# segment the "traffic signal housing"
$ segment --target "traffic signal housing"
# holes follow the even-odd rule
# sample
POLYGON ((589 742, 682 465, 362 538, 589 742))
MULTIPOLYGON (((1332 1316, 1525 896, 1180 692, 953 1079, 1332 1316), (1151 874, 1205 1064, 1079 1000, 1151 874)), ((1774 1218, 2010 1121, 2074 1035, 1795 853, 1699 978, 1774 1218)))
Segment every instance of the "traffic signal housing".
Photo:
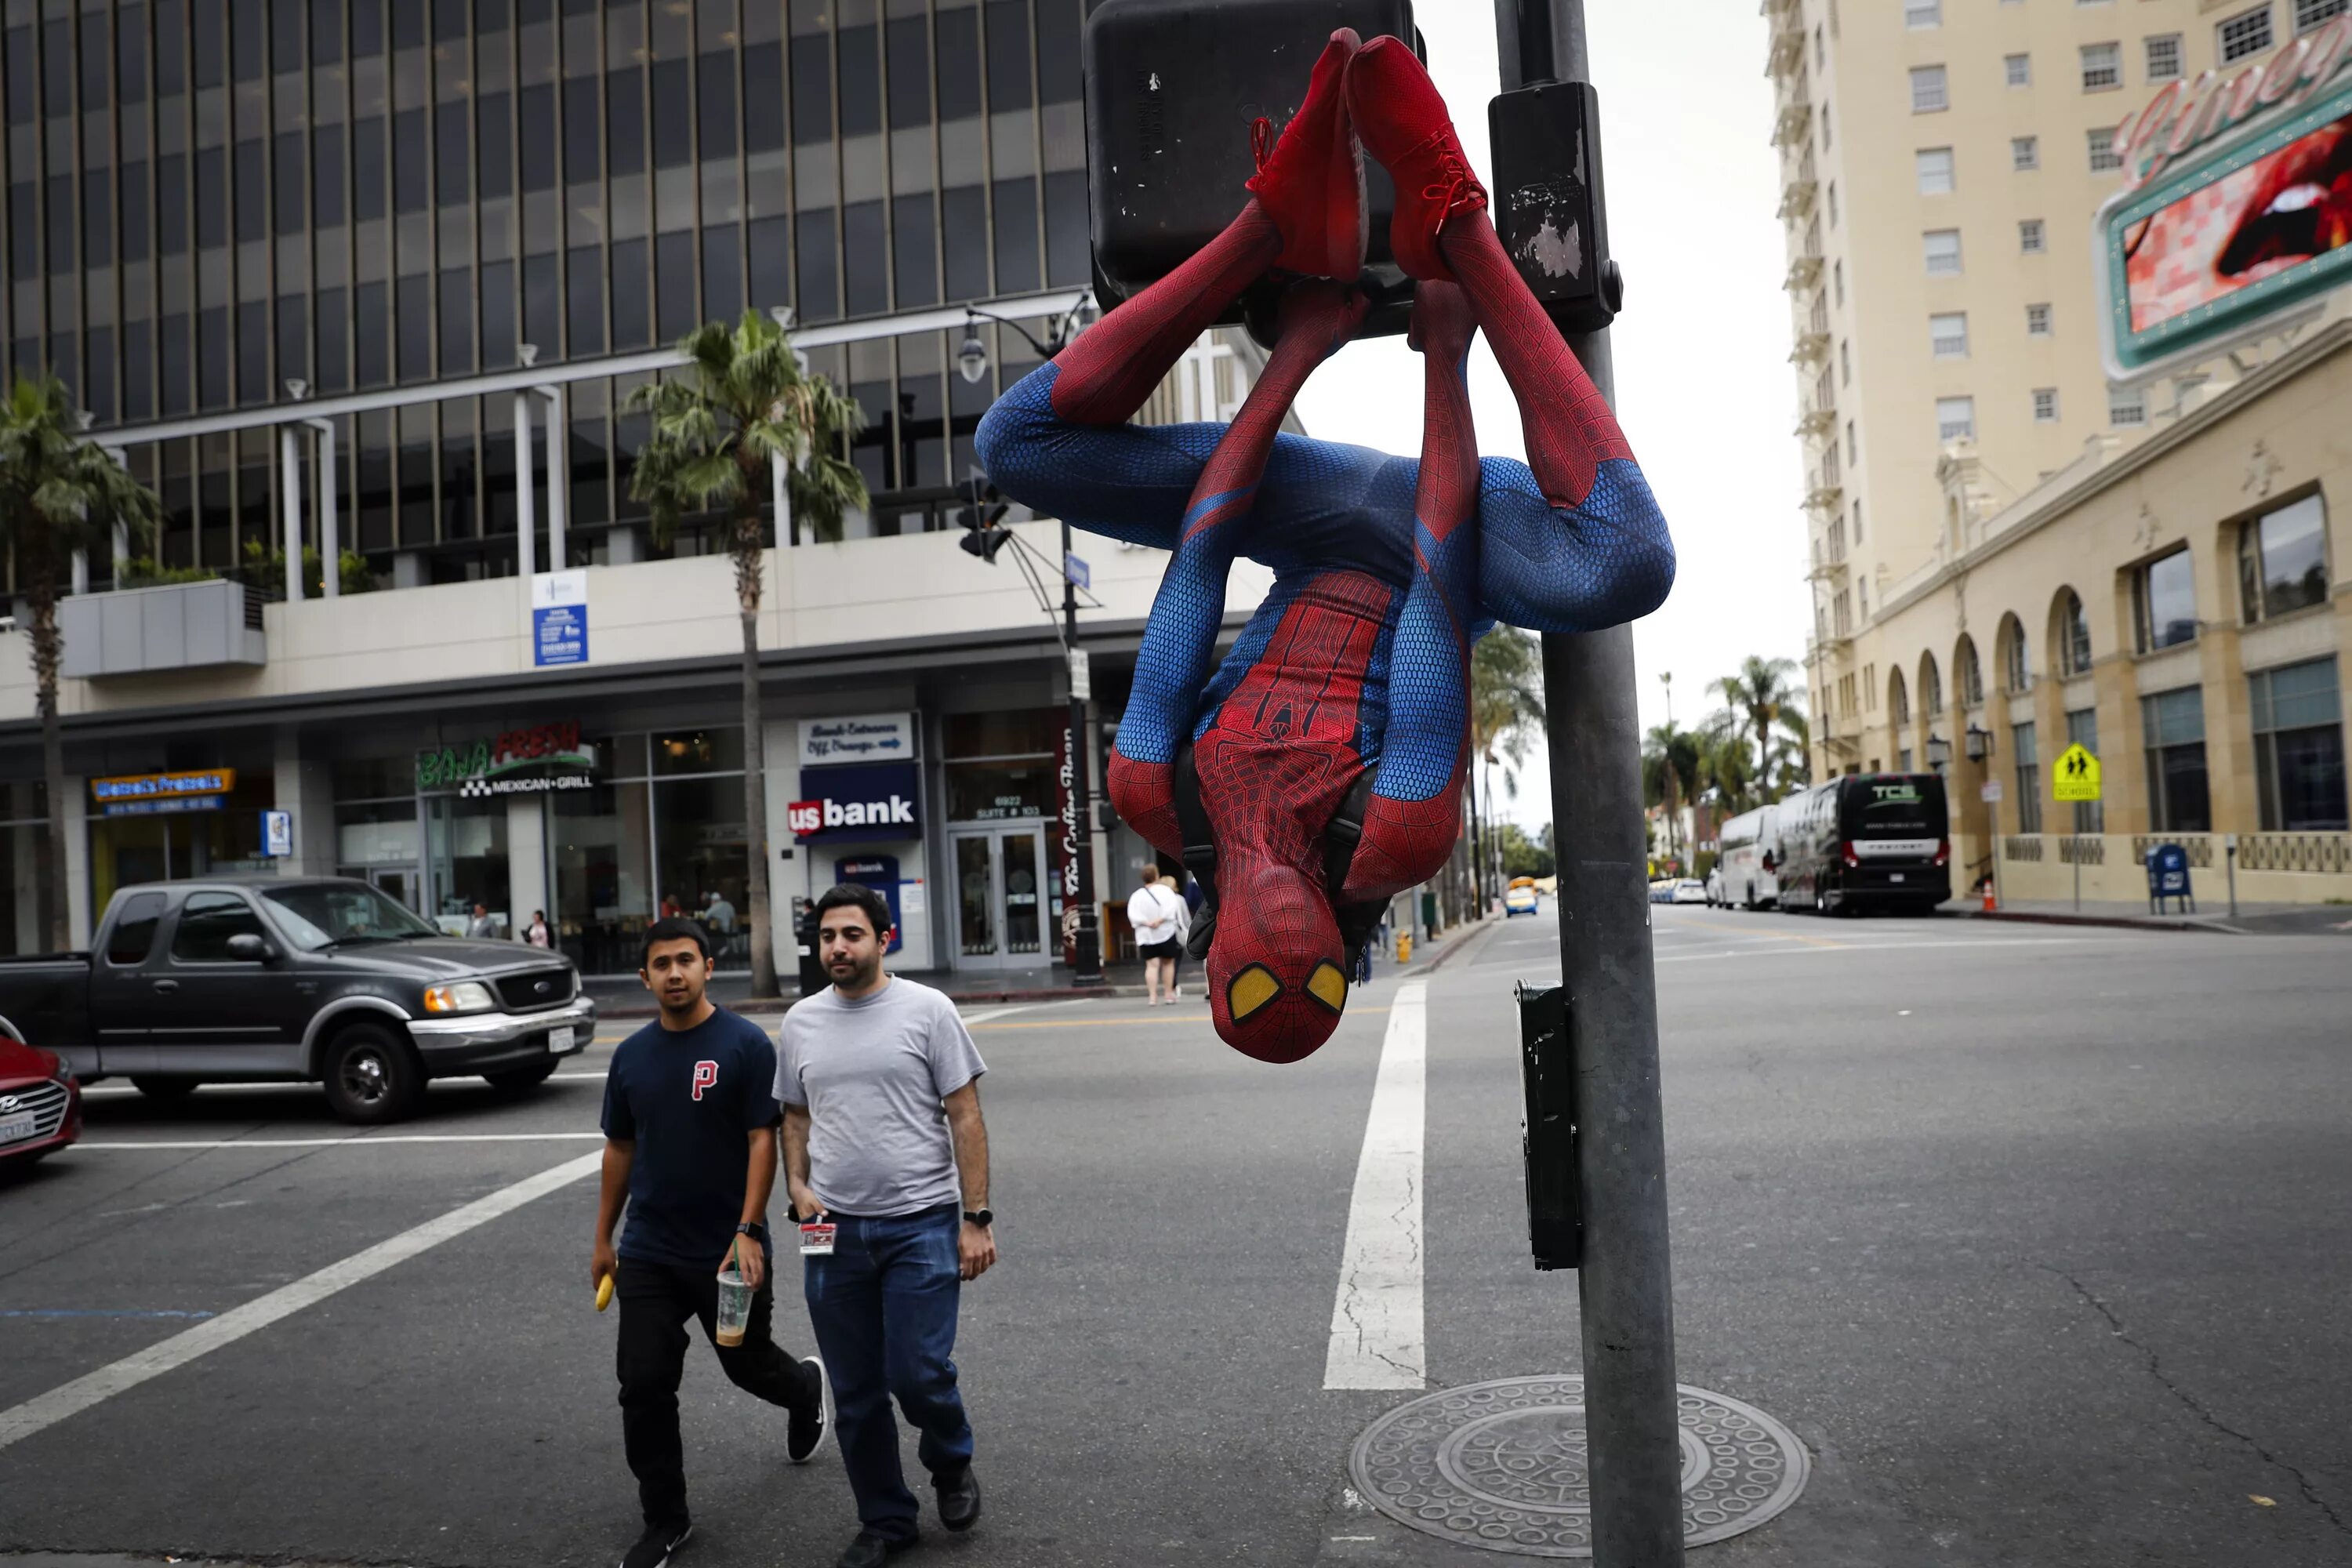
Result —
POLYGON ((989 564, 994 564, 996 556, 1013 536, 1001 522, 1009 507, 980 469, 973 468, 961 488, 966 503, 958 510, 957 517, 964 531, 959 548, 989 564))
MULTIPOLYGON (((1085 34, 1086 107, 1097 301, 1107 311, 1181 265, 1227 226, 1246 200, 1245 183, 1253 174, 1252 125, 1264 116, 1278 134, 1304 99, 1312 65, 1337 27, 1353 27, 1364 40, 1386 35, 1412 40, 1422 53, 1410 0, 1105 0, 1088 19, 1085 34)), ((1358 336, 1401 334, 1408 325, 1411 289, 1389 252, 1394 191, 1384 169, 1367 160, 1368 277, 1379 298, 1358 336)), ((1223 325, 1245 324, 1261 343, 1272 344, 1279 286, 1262 280, 1218 321, 1223 325)))

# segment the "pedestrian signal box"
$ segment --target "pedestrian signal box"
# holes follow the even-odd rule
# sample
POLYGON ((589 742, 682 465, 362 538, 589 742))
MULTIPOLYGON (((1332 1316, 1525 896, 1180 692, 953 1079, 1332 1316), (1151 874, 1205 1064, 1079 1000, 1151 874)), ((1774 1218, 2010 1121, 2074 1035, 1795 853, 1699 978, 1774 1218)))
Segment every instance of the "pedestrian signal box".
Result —
POLYGON ((1524 1097, 1523 1145, 1532 1255, 1538 1270, 1576 1268, 1581 1264, 1582 1235, 1576 1102, 1567 994, 1565 987, 1536 988, 1521 984, 1517 993, 1520 1016, 1524 1097))

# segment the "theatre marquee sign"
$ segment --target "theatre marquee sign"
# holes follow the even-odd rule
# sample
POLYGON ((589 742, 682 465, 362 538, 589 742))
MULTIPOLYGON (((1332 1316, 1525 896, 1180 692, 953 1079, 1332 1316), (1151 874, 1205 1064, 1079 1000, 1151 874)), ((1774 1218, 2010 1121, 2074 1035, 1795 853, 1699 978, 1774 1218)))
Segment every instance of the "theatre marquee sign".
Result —
POLYGON ((2103 356, 2107 375, 2116 383, 2146 382, 2275 332, 2322 310, 2327 295, 2352 282, 2352 14, 2341 14, 2273 53, 2230 74, 2208 69, 2192 81, 2173 81, 2113 132, 2123 183, 2093 220, 2103 356))
POLYGON ((583 744, 576 721, 523 727, 463 742, 419 752, 416 758, 416 787, 420 794, 454 794, 466 798, 591 788, 595 763, 593 747, 583 744))

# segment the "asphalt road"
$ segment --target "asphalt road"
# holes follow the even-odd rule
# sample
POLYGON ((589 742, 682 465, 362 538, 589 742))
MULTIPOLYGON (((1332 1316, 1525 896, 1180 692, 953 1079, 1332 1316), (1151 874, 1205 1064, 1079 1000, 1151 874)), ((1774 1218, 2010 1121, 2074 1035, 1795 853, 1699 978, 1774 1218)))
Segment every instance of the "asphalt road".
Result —
MULTIPOLYGON (((1843 921, 1656 908, 1681 1377, 1775 1414, 1811 1449, 1812 1482, 1790 1512, 1693 1561, 1748 1565, 2313 1565, 2352 1563, 2347 1299, 2352 1299, 2352 977, 2339 940, 2042 928, 1947 921, 1843 921)), ((1355 1433, 1411 1394, 1323 1387, 1335 1292, 1394 978, 1383 976, 1307 1063, 1269 1068, 1223 1048, 1196 999, 1154 1014, 1128 1000, 977 1009, 1004 1262, 966 1294, 961 1353, 989 1507, 981 1529, 907 1560, 998 1565, 1497 1562, 1406 1532, 1352 1503, 1345 1461, 1355 1433)), ((0 1563, 52 1552, 489 1568, 614 1563, 636 1527, 610 1373, 614 1317, 594 1314, 584 1280, 593 1180, 562 1185, 0 1448, 0 1563)), ((437 1087, 419 1121, 363 1137, 331 1121, 313 1089, 213 1089, 165 1109, 109 1084, 92 1094, 86 1145, 0 1189, 0 1426, 27 1402, 424 1225, 591 1153, 607 1039, 560 1078, 520 1100, 464 1083, 437 1087)), ((1427 979, 1425 1363, 1432 1387, 1577 1367, 1575 1278, 1527 1266, 1510 984, 1557 973, 1556 923, 1513 921, 1427 979)), ((698 1349, 682 1395, 699 1564, 829 1563, 856 1526, 836 1457, 788 1469, 779 1415, 738 1394, 698 1349)), ((789 1260, 779 1337, 809 1347, 789 1260)))

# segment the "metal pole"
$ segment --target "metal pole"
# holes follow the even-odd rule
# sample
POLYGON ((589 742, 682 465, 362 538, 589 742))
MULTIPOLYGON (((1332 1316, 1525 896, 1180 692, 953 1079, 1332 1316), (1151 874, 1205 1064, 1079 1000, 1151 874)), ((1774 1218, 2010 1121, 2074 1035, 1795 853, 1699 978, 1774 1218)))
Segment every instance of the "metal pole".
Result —
POLYGON ((530 391, 517 391, 513 397, 514 437, 518 510, 518 572, 527 582, 535 573, 536 521, 534 497, 534 457, 530 408, 530 391))
MULTIPOLYGON (((1641 783, 1635 660, 1630 626, 1543 637, 1562 955, 1580 1124, 1577 1154, 1586 1240, 1579 1281, 1594 1561, 1599 1568, 1678 1568, 1685 1562, 1654 973, 1645 875, 1646 835, 1641 783)), ((1502 86, 1507 90, 1542 79, 1589 80, 1590 61, 1581 0, 1496 0, 1502 86)), ((1608 332, 1571 335, 1567 342, 1604 398, 1614 390, 1608 332)))
POLYGON ((1073 542, 1071 524, 1066 518, 1061 523, 1064 638, 1073 681, 1069 704, 1067 760, 1074 819, 1072 853, 1077 881, 1075 896, 1078 911, 1073 984, 1080 987, 1105 984, 1101 961, 1099 921, 1093 862, 1090 785, 1091 747, 1087 719, 1087 700, 1075 682, 1078 655, 1076 585, 1068 571, 1073 542))
POLYGON ((2238 915, 2237 894, 2235 885, 2235 866, 2238 851, 2236 836, 2232 834, 2225 837, 2225 851, 2230 917, 2234 920, 2238 915))
POLYGON ((2078 833, 2070 837, 2073 869, 2073 894, 2074 912, 2079 914, 2081 908, 2081 873, 2083 836, 2078 833))
POLYGON ((284 597, 289 604, 303 599, 301 503, 297 432, 292 426, 280 426, 279 436, 283 507, 284 597))
POLYGON ((1999 801, 1994 801, 1989 804, 1990 846, 1990 871, 1995 909, 2003 908, 2000 888, 2000 837, 1999 824, 1999 801))

